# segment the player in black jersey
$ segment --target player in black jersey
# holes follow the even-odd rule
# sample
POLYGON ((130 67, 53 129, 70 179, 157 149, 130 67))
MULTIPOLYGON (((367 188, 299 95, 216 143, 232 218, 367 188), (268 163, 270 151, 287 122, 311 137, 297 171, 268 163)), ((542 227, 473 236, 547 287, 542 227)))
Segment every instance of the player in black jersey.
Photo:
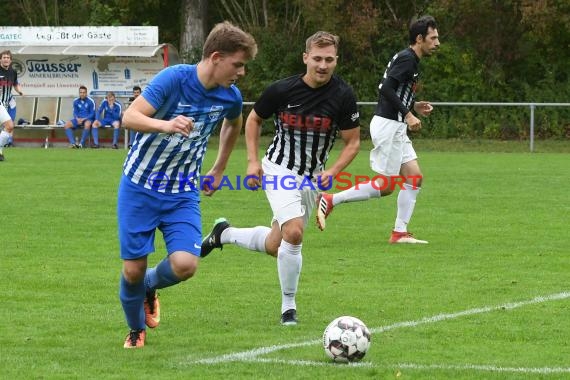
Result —
POLYGON ((21 97, 23 93, 17 79, 17 73, 12 66, 12 54, 10 50, 5 50, 0 53, 0 102, 8 113, 12 121, 12 122, 5 121, 4 128, 0 133, 0 161, 4 160, 2 148, 7 144, 11 142, 13 130, 14 120, 16 116, 16 102, 12 92, 13 88, 21 97))
MULTIPOLYGON (((8 112, 0 102, 0 127, 4 127, 5 130, 0 131, 0 138, 2 138, 4 142, 8 140, 9 133, 5 131, 12 131, 14 127, 13 122, 8 112)), ((5 160, 2 149, 3 144, 0 147, 0 162, 5 160)))
POLYGON ((419 72, 419 62, 421 58, 429 56, 438 49, 440 43, 435 19, 430 16, 424 16, 411 23, 409 31, 410 47, 397 53, 389 62, 379 86, 379 98, 374 116, 370 125, 370 131, 374 147, 370 154, 371 169, 380 175, 377 180, 359 184, 347 190, 334 194, 323 193, 319 195, 319 204, 317 210, 317 224, 322 231, 325 227, 325 219, 337 204, 345 202, 362 201, 391 194, 397 185, 396 180, 401 184, 405 180, 403 187, 398 196, 398 210, 394 229, 389 240, 390 243, 427 243, 427 241, 417 239, 406 229, 411 218, 422 181, 422 175, 417 160, 417 156, 407 135, 407 129, 414 131, 421 129, 421 121, 413 114, 412 110, 422 116, 428 116, 434 108, 427 101, 415 101, 415 93, 419 72))
POLYGON ((202 242, 202 256, 209 254, 213 249, 229 243, 277 257, 277 264, 282 294, 281 321, 283 325, 297 325, 295 297, 301 270, 302 258, 301 254, 303 234, 315 205, 319 187, 324 190, 331 187, 333 178, 351 162, 359 150, 360 140, 359 114, 355 96, 351 87, 333 73, 337 64, 339 37, 326 32, 319 31, 307 39, 303 60, 307 68, 306 73, 279 80, 268 87, 255 104, 247 119, 245 128, 248 156, 247 175, 256 177, 248 180, 249 187, 263 187, 273 212, 272 227, 260 226, 252 228, 234 228, 223 218, 216 220, 213 230, 202 242), (261 163, 259 157, 259 136, 263 120, 273 116, 276 133, 261 163), (338 134, 343 141, 344 146, 337 160, 325 170, 325 164, 338 134))

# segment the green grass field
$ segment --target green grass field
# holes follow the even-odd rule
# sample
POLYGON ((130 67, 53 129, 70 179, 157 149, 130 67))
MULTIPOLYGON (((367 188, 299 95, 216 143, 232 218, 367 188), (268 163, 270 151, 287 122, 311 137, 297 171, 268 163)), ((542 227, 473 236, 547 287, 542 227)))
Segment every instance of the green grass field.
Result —
MULTIPOLYGON (((125 350, 122 346, 127 329, 118 297, 119 260, 116 220, 116 193, 125 151, 18 148, 5 150, 7 161, 0 164, 0 377, 7 379, 97 378, 106 379, 184 379, 188 378, 267 379, 560 379, 570 377, 568 253, 570 248, 568 180, 570 169, 568 153, 528 153, 523 149, 503 149, 516 153, 472 152, 470 147, 440 153, 421 142, 416 143, 425 179, 410 228, 419 238, 431 241, 428 246, 392 246, 386 243, 395 217, 396 196, 338 206, 330 217, 324 233, 312 225, 307 229, 303 249, 304 263, 297 300, 300 324, 290 329, 279 325, 280 295, 275 259, 228 245, 203 260, 195 278, 161 292, 162 324, 148 333, 145 349, 125 350), (359 365, 334 365, 327 360, 319 341, 327 324, 339 315, 353 315, 364 320, 373 332, 371 349, 359 365)), ((262 192, 224 190, 202 201, 204 231, 208 232, 215 217, 226 216, 236 227, 270 223, 271 211, 262 192)), ((226 172, 231 176, 245 173, 245 151, 240 144, 226 172)), ((363 143, 363 150, 348 171, 368 175, 368 143, 363 143)), ((164 257, 164 244, 157 238, 157 251, 149 259, 152 266, 164 257)), ((205 169, 215 157, 215 145, 211 145, 205 169)))

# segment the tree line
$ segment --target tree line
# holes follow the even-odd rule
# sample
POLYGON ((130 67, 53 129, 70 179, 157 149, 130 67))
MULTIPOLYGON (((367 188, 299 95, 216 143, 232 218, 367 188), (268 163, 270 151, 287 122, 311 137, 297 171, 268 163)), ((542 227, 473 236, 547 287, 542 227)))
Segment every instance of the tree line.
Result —
MULTIPOLYGON (((337 73, 353 86, 360 101, 376 101, 377 85, 392 54, 407 46, 407 28, 412 18, 430 13, 438 22, 441 45, 440 52, 421 61, 422 73, 418 94, 419 98, 432 101, 487 102, 570 102, 570 3, 566 0, 283 0, 82 0, 17 0, 3 5, 2 25, 20 26, 127 25, 158 25, 161 41, 174 44, 186 62, 199 60, 201 44, 209 29, 217 22, 228 19, 253 34, 259 44, 259 53, 256 59, 248 64, 246 77, 239 84, 245 100, 254 101, 268 84, 280 78, 304 71, 301 57, 306 37, 318 30, 326 30, 339 35, 341 40, 337 73)), ((529 126, 528 109, 515 107, 503 108, 440 107, 426 120, 421 135, 433 137, 474 137, 514 139, 527 137, 529 126)), ((570 138, 570 109, 559 108, 537 108, 535 118, 538 137, 570 138)), ((362 107, 364 128, 374 107, 362 107)))

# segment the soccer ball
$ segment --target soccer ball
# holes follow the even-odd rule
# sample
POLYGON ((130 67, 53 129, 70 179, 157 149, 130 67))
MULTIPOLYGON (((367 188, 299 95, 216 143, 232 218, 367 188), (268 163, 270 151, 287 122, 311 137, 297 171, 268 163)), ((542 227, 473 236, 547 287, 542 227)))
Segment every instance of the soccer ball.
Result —
POLYGON ((360 319, 349 316, 341 316, 332 321, 325 330, 323 336, 323 343, 324 349, 327 355, 336 362, 356 362, 361 360, 365 355, 370 346, 371 335, 366 325, 360 319))

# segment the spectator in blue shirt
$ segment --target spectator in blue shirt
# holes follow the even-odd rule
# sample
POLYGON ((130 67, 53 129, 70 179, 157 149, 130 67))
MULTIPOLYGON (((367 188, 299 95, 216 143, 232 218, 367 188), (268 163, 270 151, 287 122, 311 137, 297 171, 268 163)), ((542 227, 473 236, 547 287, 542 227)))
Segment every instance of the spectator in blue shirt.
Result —
POLYGON ((98 129, 101 127, 113 127, 113 142, 112 149, 118 149, 118 141, 121 123, 122 113, 122 107, 121 103, 117 101, 114 93, 110 91, 107 94, 105 99, 101 103, 97 112, 97 119, 94 121, 92 130, 93 144, 92 148, 99 148, 99 142, 98 129))
POLYGON ((68 138, 70 144, 69 148, 83 148, 85 145, 85 141, 89 134, 93 122, 95 118, 95 103, 92 98, 87 96, 87 88, 83 85, 79 87, 79 97, 74 99, 73 104, 73 118, 67 121, 64 126, 66 135, 68 138), (83 132, 81 138, 80 143, 76 145, 74 138, 73 130, 78 128, 83 128, 83 132))

